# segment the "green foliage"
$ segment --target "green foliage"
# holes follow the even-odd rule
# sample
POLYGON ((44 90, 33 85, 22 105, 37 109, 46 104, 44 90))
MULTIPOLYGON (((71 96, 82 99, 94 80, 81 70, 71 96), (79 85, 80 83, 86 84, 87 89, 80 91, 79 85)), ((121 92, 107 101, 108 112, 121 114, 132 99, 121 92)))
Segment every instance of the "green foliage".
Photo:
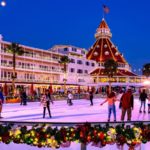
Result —
POLYGON ((70 63, 70 58, 69 60, 68 56, 62 56, 60 59, 59 63, 61 64, 65 64, 70 63))
POLYGON ((144 65, 142 70, 142 74, 147 77, 149 77, 150 75, 150 63, 148 63, 144 65))
POLYGON ((17 55, 23 55, 24 53, 24 52, 21 46, 20 47, 18 43, 11 43, 11 45, 8 45, 8 46, 6 50, 7 52, 17 55))
POLYGON ((117 125, 115 128, 115 123, 113 126, 108 124, 102 126, 98 125, 93 126, 95 125, 89 123, 77 125, 69 125, 69 127, 64 126, 58 128, 44 123, 39 124, 26 126, 15 125, 6 124, 0 125, 0 142, 3 143, 8 144, 12 142, 20 144, 26 144, 39 147, 45 147, 55 149, 61 147, 69 147, 72 141, 73 142, 82 143, 86 145, 87 144, 92 143, 93 146, 99 146, 99 149, 100 148, 107 145, 116 143, 118 147, 123 147, 124 144, 128 144, 129 148, 133 148, 143 143, 144 144, 150 141, 150 125, 148 124, 144 125, 144 124, 139 123, 135 125, 117 125))
POLYGON ((70 58, 69 60, 68 56, 62 56, 60 59, 59 63, 64 65, 64 70, 65 74, 67 70, 67 64, 70 63, 70 58))
POLYGON ((104 73, 109 77, 113 77, 117 72, 118 65, 117 62, 112 59, 110 59, 106 60, 106 62, 104 64, 104 73))

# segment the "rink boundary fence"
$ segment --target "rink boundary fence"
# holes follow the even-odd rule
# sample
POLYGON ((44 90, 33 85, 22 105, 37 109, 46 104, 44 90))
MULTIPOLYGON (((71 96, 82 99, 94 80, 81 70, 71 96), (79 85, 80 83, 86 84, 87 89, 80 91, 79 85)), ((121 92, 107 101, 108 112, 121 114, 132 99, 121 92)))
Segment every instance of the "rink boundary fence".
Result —
POLYGON ((6 121, 0 120, 0 125, 8 124, 17 125, 22 125, 20 124, 29 125, 35 125, 39 124, 55 126, 74 126, 87 124, 96 125, 120 125, 124 124, 127 125, 142 124, 150 124, 150 121, 127 121, 121 122, 123 121, 113 122, 38 122, 34 121, 36 122, 24 121, 6 121))

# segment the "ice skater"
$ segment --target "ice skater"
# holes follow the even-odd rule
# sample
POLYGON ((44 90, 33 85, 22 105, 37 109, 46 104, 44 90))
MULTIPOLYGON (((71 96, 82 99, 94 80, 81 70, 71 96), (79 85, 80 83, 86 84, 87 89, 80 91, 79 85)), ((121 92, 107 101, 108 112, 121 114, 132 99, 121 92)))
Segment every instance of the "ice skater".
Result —
POLYGON ((21 89, 23 90, 20 92, 21 103, 19 104, 21 105, 24 104, 22 105, 27 105, 27 95, 25 89, 21 89))
POLYGON ((148 113, 150 113, 150 95, 149 93, 148 100, 148 113))
POLYGON ((140 95, 139 100, 140 98, 141 104, 139 112, 142 113, 142 109, 141 111, 143 104, 144 106, 143 112, 146 113, 145 108, 146 104, 146 100, 148 97, 147 98, 147 93, 145 92, 145 88, 140 95))
POLYGON ((72 102, 73 96, 72 94, 71 91, 68 91, 68 95, 67 102, 70 106, 74 104, 72 102))
POLYGON ((3 92, 2 94, 2 89, 0 87, 0 118, 3 118, 1 115, 3 105, 4 99, 3 92))
POLYGON ((124 121, 125 115, 127 111, 127 120, 130 121, 131 121, 132 109, 133 111, 134 103, 134 97, 132 93, 132 90, 130 89, 128 89, 127 92, 124 93, 121 99, 121 109, 122 107, 121 121, 124 121))
POLYGON ((51 96, 49 90, 45 90, 47 91, 44 91, 42 96, 41 99, 41 103, 43 106, 43 118, 45 118, 46 111, 46 107, 47 108, 49 115, 50 118, 52 118, 50 108, 50 101, 53 105, 53 102, 51 98, 51 96))
POLYGON ((116 123, 116 110, 115 103, 117 100, 116 96, 114 92, 111 92, 108 96, 106 100, 99 105, 103 105, 104 103, 108 102, 108 123, 110 121, 111 113, 113 110, 114 120, 116 123))
POLYGON ((89 93, 89 97, 91 104, 92 107, 93 105, 93 99, 94 95, 93 97, 93 91, 90 91, 89 93))

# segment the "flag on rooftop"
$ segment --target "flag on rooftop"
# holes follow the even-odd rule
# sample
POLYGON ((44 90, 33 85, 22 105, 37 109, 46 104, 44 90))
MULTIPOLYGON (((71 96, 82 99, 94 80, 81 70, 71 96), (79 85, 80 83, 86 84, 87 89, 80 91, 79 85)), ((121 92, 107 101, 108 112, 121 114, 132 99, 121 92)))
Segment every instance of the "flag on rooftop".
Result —
POLYGON ((110 10, 109 7, 108 7, 105 5, 103 5, 103 10, 105 13, 109 13, 110 10))

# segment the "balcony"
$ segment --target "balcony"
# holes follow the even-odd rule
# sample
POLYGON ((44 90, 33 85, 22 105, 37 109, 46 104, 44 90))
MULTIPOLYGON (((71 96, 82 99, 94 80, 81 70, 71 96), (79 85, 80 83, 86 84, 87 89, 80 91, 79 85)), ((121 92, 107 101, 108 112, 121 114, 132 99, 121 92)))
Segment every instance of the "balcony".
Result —
MULTIPOLYGON (((37 67, 33 67, 35 68, 26 66, 25 67, 18 65, 16 65, 16 72, 17 70, 20 71, 30 71, 35 72, 50 73, 59 73, 63 74, 63 71, 60 69, 45 69, 37 67)), ((12 65, 8 64, 6 64, 2 63, 0 67, 0 68, 7 69, 12 69, 12 65)))
MULTIPOLYGON (((21 82, 21 83, 25 82, 29 83, 27 82, 32 83, 30 82, 39 83, 58 83, 58 80, 54 80, 50 79, 52 80, 37 79, 27 79, 21 78, 17 78, 16 77, 15 82, 21 82)), ((11 82, 12 81, 11 77, 4 77, 0 79, 2 80, 0 81, 4 81, 11 82)))
MULTIPOLYGON (((38 55, 25 54, 22 56, 17 56, 18 58, 27 59, 31 59, 33 63, 33 61, 38 61, 47 62, 58 63, 59 59, 60 58, 57 59, 56 57, 55 59, 50 57, 45 57, 38 55)), ((2 50, 1 53, 2 54, 8 56, 12 56, 12 54, 10 53, 8 53, 2 50)))

